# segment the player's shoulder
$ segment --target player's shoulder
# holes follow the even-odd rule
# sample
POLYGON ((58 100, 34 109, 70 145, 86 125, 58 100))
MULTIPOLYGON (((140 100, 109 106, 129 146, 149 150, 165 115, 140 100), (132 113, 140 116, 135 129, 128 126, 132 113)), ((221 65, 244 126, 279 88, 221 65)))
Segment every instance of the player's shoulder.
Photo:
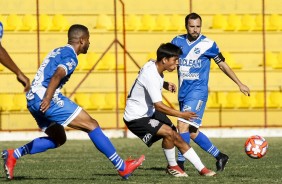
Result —
POLYGON ((173 40, 185 40, 186 38, 186 34, 180 34, 182 35, 178 35, 173 38, 173 40))
POLYGON ((68 45, 58 48, 60 49, 61 55, 63 58, 66 57, 76 57, 76 54, 74 50, 70 45, 68 45))
POLYGON ((145 63, 143 67, 142 66, 143 70, 151 70, 155 65, 155 61, 154 60, 150 60, 146 63, 145 63))
POLYGON ((215 41, 209 38, 204 35, 201 35, 201 39, 200 37, 201 41, 201 42, 205 42, 214 43, 215 41))
POLYGON ((156 68, 155 63, 155 61, 153 60, 149 60, 148 62, 144 64, 139 73, 140 76, 145 76, 149 75, 148 76, 152 75, 152 71, 153 73, 155 66, 156 68))

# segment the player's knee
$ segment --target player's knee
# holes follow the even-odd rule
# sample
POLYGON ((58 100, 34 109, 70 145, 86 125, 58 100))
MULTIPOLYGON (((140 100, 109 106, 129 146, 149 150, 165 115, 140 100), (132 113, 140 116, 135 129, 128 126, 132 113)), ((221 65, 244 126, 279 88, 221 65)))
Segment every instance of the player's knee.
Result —
POLYGON ((57 147, 61 146, 66 142, 67 138, 65 132, 64 134, 60 134, 60 135, 56 141, 57 143, 57 147))
POLYGON ((186 123, 184 123, 180 121, 179 120, 177 124, 177 128, 180 134, 181 133, 189 131, 188 130, 189 125, 186 123))
POLYGON ((99 125, 99 123, 94 119, 92 117, 89 125, 89 129, 87 130, 91 131, 98 127, 99 125))
POLYGON ((176 137, 177 132, 171 129, 168 129, 166 133, 168 139, 172 141, 174 141, 176 137))
POLYGON ((63 126, 58 124, 55 124, 51 126, 46 129, 45 133, 56 142, 57 146, 58 147, 62 145, 66 142, 67 139, 65 131, 63 126))
POLYGON ((190 136, 192 140, 193 138, 193 140, 197 137, 199 133, 199 129, 196 127, 190 125, 189 128, 190 136))
POLYGON ((197 127, 190 125, 189 128, 189 132, 192 133, 197 133, 198 129, 197 127))

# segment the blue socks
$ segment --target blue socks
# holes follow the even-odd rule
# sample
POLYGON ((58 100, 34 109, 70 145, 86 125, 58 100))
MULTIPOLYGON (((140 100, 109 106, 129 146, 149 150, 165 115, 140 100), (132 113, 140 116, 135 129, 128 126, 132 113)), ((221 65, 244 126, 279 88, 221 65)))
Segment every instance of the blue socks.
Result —
MULTIPOLYGON (((217 147, 215 147, 207 136, 201 132, 200 131, 198 135, 194 140, 194 142, 199 145, 202 149, 210 154, 216 158, 220 152, 219 151, 217 147)), ((188 132, 184 132, 186 133, 181 133, 180 135, 183 139, 183 140, 189 144, 190 144, 190 133, 188 132)), ((177 161, 180 162, 184 162, 185 160, 185 159, 182 154, 178 150, 178 157, 177 161)))
POLYGON ((115 148, 114 147, 108 138, 108 137, 105 136, 100 127, 97 127, 92 131, 88 133, 89 136, 92 141, 98 150, 104 154, 113 164, 117 170, 123 171, 125 168, 125 164, 124 162, 116 152, 115 148))
MULTIPOLYGON (((180 133, 180 135, 185 142, 189 144, 190 144, 190 133, 188 132, 183 132, 185 133, 180 133)), ((178 149, 178 157, 177 161, 184 162, 186 160, 180 151, 178 149)))
POLYGON ((220 152, 219 152, 218 148, 214 146, 207 136, 201 132, 200 131, 198 135, 194 140, 194 142, 197 144, 204 150, 215 157, 217 157, 220 152))
POLYGON ((49 149, 53 149, 57 147, 56 143, 55 142, 52 138, 48 137, 39 137, 41 138, 37 138, 25 145, 14 150, 14 154, 13 154, 16 159, 20 158, 20 157, 25 155, 28 154, 34 154, 38 153, 43 152, 49 149))
MULTIPOLYGON (((115 148, 114 147, 108 138, 108 137, 105 136, 100 127, 97 127, 92 131, 88 133, 89 136, 92 141, 98 150, 104 154, 113 164, 117 170, 123 171, 125 168, 125 164, 124 162, 116 152, 115 148)), ((34 154, 46 151, 49 149, 53 149, 57 147, 57 145, 53 139, 49 137, 41 137, 35 139, 27 144, 14 150, 14 152, 13 156, 17 159, 27 154, 34 154)))

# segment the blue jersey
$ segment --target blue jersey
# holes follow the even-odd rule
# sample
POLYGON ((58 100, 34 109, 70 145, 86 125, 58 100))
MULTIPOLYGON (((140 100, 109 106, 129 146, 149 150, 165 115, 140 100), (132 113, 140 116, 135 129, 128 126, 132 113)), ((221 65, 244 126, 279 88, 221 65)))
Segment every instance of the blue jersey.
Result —
POLYGON ((172 43, 180 47, 183 53, 180 57, 179 62, 178 72, 179 86, 178 99, 179 101, 190 100, 201 100, 206 101, 208 96, 208 86, 210 67, 211 58, 213 58, 217 64, 221 61, 225 61, 223 57, 219 58, 220 52, 215 42, 207 38, 206 36, 202 35, 199 36, 198 39, 193 42, 189 43, 187 38, 187 34, 184 35, 180 35, 176 37, 172 40, 172 43))
POLYGON ((65 71, 66 72, 66 76, 61 80, 54 94, 54 97, 58 96, 60 92, 60 90, 63 86, 69 79, 71 75, 75 69, 78 63, 77 55, 71 45, 66 45, 66 46, 54 49, 54 50, 49 53, 47 57, 46 57, 38 70, 32 83, 30 92, 27 95, 27 99, 31 99, 33 98, 33 94, 37 94, 37 96, 41 99, 43 99, 45 93, 52 77, 58 67, 62 67, 65 71))
POLYGON ((1 21, 0 24, 0 43, 1 41, 1 40, 3 36, 3 25, 1 21))
POLYGON ((43 131, 54 123, 62 124, 62 126, 66 126, 80 113, 81 109, 79 106, 66 97, 62 95, 60 91, 63 86, 69 79, 78 64, 77 55, 71 45, 67 45, 63 47, 57 48, 50 52, 44 60, 37 72, 33 81, 31 85, 31 90, 27 94, 27 105, 29 110, 37 122, 38 125, 43 131), (65 71, 66 75, 60 82, 58 86, 50 103, 50 108, 44 113, 41 112, 41 102, 44 96, 51 79, 58 67, 62 67, 65 71))

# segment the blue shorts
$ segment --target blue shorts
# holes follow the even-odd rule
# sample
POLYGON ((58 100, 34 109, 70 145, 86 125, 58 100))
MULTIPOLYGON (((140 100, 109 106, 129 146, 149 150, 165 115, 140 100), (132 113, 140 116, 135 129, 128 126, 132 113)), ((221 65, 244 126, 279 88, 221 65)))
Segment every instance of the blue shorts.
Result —
POLYGON ((82 108, 68 98, 60 94, 57 99, 56 102, 52 99, 50 104, 50 108, 44 113, 43 114, 40 110, 40 106, 41 100, 36 94, 34 94, 34 98, 31 100, 27 100, 28 109, 32 115, 35 119, 38 125, 42 131, 45 131, 51 124, 55 123, 59 124, 63 126, 66 126, 81 112, 82 108))
POLYGON ((196 113, 198 117, 190 121, 186 120, 182 118, 178 118, 178 120, 183 121, 181 122, 187 123, 196 127, 197 128, 199 128, 202 124, 202 119, 206 104, 206 101, 200 100, 191 100, 187 101, 180 101, 179 103, 180 107, 180 111, 191 111, 196 113))

